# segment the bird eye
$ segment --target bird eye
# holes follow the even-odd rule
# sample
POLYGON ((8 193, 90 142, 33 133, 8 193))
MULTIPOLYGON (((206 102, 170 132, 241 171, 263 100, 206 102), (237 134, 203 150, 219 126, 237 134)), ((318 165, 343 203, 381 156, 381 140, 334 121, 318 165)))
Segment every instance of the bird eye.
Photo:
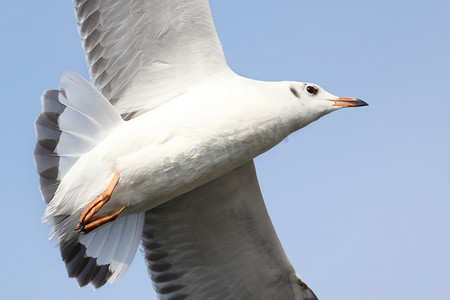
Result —
POLYGON ((314 95, 316 95, 318 92, 318 88, 317 88, 313 86, 310 85, 306 87, 306 91, 311 94, 314 95))

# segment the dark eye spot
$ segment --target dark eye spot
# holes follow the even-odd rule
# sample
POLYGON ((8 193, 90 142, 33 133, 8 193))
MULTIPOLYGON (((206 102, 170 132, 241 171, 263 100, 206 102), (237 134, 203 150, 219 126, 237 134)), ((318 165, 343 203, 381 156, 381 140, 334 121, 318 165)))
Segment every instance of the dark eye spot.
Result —
POLYGON ((300 98, 298 91, 293 87, 290 87, 290 90, 292 93, 294 95, 298 98, 300 98))
POLYGON ((315 87, 310 85, 306 87, 307 92, 313 95, 316 95, 318 93, 318 89, 315 87))

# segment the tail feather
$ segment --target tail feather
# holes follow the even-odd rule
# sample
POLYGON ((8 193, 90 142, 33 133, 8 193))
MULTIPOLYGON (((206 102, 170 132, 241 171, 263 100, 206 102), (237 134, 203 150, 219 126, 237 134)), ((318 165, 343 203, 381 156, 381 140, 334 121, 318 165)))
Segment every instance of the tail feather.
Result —
POLYGON ((136 220, 127 220, 124 230, 124 233, 137 237, 131 242, 127 241, 129 239, 127 234, 123 234, 120 242, 117 248, 113 259, 111 265, 111 269, 115 270, 110 279, 108 280, 112 283, 116 282, 126 272, 134 257, 137 249, 140 242, 145 218, 145 213, 142 213, 136 217, 136 220))
POLYGON ((61 253, 63 260, 66 264, 69 277, 75 278, 81 287, 91 283, 96 289, 102 286, 108 281, 112 283, 116 281, 126 272, 134 257, 141 238, 144 219, 144 213, 122 216, 115 221, 107 224, 92 232, 75 239, 60 244, 61 253))
POLYGON ((35 122, 37 141, 34 154, 40 180, 41 190, 44 201, 48 204, 53 197, 61 180, 80 157, 89 151, 108 135, 110 131, 123 121, 118 113, 110 103, 90 84, 77 74, 70 72, 64 72, 58 90, 48 90, 43 93, 41 99, 43 110, 35 122))
MULTIPOLYGON (((58 89, 45 91, 41 98, 43 110, 35 122, 37 142, 34 154, 38 173, 40 177, 41 190, 44 201, 49 204, 57 191, 60 183, 79 158, 91 150, 109 134, 111 130, 124 121, 114 108, 91 84, 75 73, 64 72, 58 89)), ((80 211, 74 211, 69 214, 56 214, 46 219, 52 223, 55 236, 58 242, 63 260, 65 262, 69 277, 75 278, 80 286, 91 284, 96 288, 103 286, 107 281, 113 282, 117 280, 124 274, 134 257, 141 237, 144 219, 144 213, 121 216, 113 222, 106 224, 87 234, 78 233, 73 230, 78 219, 80 211)))
POLYGON ((80 287, 86 286, 87 284, 92 283, 97 288, 105 284, 111 275, 111 272, 108 265, 101 265, 97 263, 95 258, 87 256, 86 253, 87 248, 76 240, 74 240, 60 245, 61 254, 67 268, 69 277, 76 278, 80 287))
POLYGON ((37 171, 40 177, 40 181, 41 191, 44 201, 48 204, 54 195, 60 182, 60 175, 58 169, 60 159, 56 152, 56 148, 58 144, 62 132, 59 128, 58 123, 58 119, 65 109, 65 106, 58 101, 60 90, 49 90, 44 92, 42 96, 43 112, 40 114, 35 123, 36 133, 38 140, 36 145, 34 154, 37 167, 37 171))

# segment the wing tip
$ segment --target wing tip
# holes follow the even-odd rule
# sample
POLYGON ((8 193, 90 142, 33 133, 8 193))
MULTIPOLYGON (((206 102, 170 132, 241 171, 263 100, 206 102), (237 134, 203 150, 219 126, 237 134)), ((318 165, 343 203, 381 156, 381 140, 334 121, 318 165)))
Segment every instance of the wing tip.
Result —
POLYGON ((295 276, 296 278, 296 282, 300 287, 303 293, 304 299, 307 300, 318 300, 317 296, 314 293, 308 286, 300 277, 297 273, 295 276))

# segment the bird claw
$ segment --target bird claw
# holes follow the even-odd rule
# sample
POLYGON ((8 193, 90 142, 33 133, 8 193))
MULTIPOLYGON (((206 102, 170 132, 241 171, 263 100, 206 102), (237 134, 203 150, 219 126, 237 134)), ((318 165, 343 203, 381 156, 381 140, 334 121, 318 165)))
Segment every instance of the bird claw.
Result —
POLYGON ((128 205, 124 205, 120 207, 119 207, 112 211, 106 212, 92 218, 88 221, 80 226, 78 230, 86 234, 106 223, 114 221, 127 206, 128 205))
POLYGON ((106 190, 98 196, 85 208, 80 217, 79 222, 75 229, 80 231, 84 233, 87 233, 108 222, 115 220, 120 213, 126 208, 126 205, 120 207, 112 211, 108 212, 95 216, 95 215, 109 200, 118 182, 120 177, 118 172, 115 172, 114 176, 106 190))

